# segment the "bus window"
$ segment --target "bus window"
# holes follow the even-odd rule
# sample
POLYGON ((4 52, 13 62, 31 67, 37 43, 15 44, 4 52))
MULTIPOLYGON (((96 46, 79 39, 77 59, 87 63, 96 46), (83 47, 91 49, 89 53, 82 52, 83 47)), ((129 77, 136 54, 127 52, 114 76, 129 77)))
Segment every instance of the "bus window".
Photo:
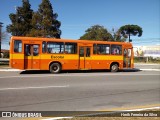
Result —
POLYGON ((127 49, 124 49, 124 55, 126 58, 127 54, 127 49))
POLYGON ((37 45, 33 45, 33 56, 38 56, 39 54, 39 46, 37 45))
POLYGON ((25 56, 30 56, 31 54, 31 45, 25 45, 25 56))
POLYGON ((110 54, 110 45, 106 44, 97 44, 97 53, 100 54, 110 54))
POLYGON ((93 54, 97 54, 97 45, 95 43, 93 46, 93 54))
POLYGON ((80 47, 79 55, 80 57, 84 57, 84 47, 80 47))
POLYGON ((64 43, 62 42, 48 42, 47 45, 47 49, 48 53, 52 53, 55 54, 64 53, 64 43))
POLYGON ((86 57, 90 57, 90 48, 88 46, 86 49, 86 57))
POLYGON ((22 41, 20 40, 15 40, 14 43, 14 52, 18 53, 22 52, 22 41))
POLYGON ((65 43, 65 53, 68 54, 76 54, 77 52, 77 44, 75 43, 65 43))
POLYGON ((131 49, 128 49, 128 57, 131 57, 131 49))
POLYGON ((46 42, 44 40, 42 43, 42 53, 46 53, 46 42))
POLYGON ((122 53, 122 46, 120 45, 111 45, 111 54, 114 55, 121 55, 122 53))

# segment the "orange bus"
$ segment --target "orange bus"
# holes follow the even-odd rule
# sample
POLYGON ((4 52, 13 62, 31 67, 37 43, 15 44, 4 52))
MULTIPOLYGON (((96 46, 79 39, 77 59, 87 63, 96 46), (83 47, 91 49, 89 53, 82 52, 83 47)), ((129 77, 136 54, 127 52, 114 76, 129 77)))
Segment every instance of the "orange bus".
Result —
POLYGON ((132 68, 134 67, 133 58, 133 48, 131 43, 127 42, 110 42, 104 41, 70 40, 63 39, 47 38, 25 37, 19 37, 13 36, 12 38, 11 36, 10 47, 10 64, 11 68, 26 70, 48 70, 52 73, 58 73, 62 70, 83 70, 104 69, 108 69, 112 71, 112 72, 116 72, 121 69, 132 68))

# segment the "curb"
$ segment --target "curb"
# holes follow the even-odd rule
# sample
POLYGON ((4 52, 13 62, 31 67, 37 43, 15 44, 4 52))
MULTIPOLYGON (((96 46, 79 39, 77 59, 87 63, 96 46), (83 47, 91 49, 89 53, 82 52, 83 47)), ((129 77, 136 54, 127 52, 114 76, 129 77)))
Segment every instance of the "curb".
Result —
POLYGON ((158 63, 154 64, 142 63, 134 63, 134 65, 157 65, 155 66, 159 65, 160 67, 160 64, 156 64, 158 63))
MULTIPOLYGON (((5 69, 0 69, 0 72, 15 72, 20 71, 24 71, 26 70, 14 69, 7 69, 3 68, 5 69)), ((134 70, 147 71, 160 71, 160 69, 132 69, 134 70)))
POLYGON ((160 69, 141 69, 139 70, 146 71, 160 71, 160 69))
POLYGON ((13 69, 0 69, 0 72, 13 72, 16 71, 14 72, 19 71, 23 71, 25 70, 13 69))

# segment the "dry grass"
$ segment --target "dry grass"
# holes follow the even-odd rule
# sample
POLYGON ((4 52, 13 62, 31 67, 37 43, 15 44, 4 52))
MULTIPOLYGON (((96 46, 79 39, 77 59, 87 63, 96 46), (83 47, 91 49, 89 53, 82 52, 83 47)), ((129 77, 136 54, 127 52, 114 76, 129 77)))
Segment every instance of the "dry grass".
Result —
POLYGON ((10 67, 9 66, 8 64, 1 64, 0 62, 0 68, 10 67))

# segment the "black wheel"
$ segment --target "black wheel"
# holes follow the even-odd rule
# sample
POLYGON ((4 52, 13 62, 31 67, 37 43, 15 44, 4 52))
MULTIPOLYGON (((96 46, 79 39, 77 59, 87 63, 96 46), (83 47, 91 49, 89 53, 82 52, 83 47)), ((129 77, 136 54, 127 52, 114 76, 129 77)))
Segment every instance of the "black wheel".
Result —
POLYGON ((50 71, 51 73, 55 73, 55 74, 60 72, 61 70, 61 65, 58 63, 52 63, 50 66, 50 71))
POLYGON ((118 70, 119 69, 117 64, 112 64, 110 69, 112 73, 113 72, 117 72, 118 70))

